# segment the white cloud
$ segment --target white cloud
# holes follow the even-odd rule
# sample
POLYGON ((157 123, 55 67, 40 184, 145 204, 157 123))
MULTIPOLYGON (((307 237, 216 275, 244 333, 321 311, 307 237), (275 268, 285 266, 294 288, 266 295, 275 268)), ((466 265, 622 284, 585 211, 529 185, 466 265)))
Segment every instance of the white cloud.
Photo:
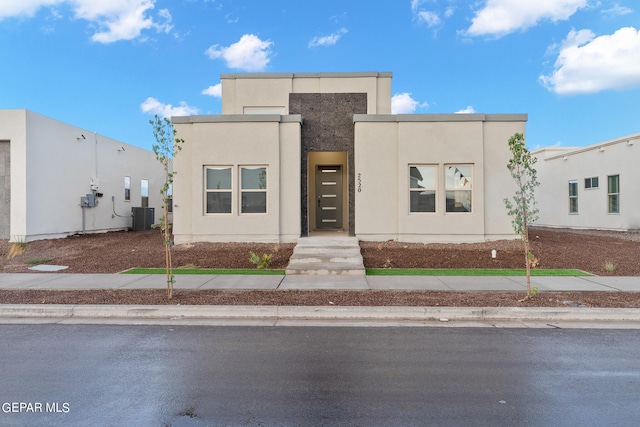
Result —
POLYGON ((441 20, 437 13, 429 11, 418 11, 417 14, 419 20, 425 22, 428 26, 429 27, 438 26, 441 22, 441 20))
POLYGON ((29 17, 33 16, 41 7, 49 6, 53 6, 63 2, 65 0, 3 0, 0 3, 0 19, 11 17, 16 17, 20 16, 29 17))
POLYGON ((110 43, 121 40, 131 40, 137 38, 141 35, 142 30, 153 29, 159 32, 168 33, 172 27, 171 22, 172 18, 168 10, 162 9, 157 13, 162 22, 155 21, 148 13, 154 6, 155 0, 121 0, 113 2, 93 2, 89 0, 80 0, 76 11, 76 16, 97 23, 102 30, 97 32, 92 36, 92 40, 101 43, 110 43), (110 6, 100 6, 104 4, 110 6))
POLYGON ((513 32, 526 29, 537 25, 540 21, 547 20, 554 22, 567 19, 580 9, 587 6, 589 0, 487 0, 484 7, 477 11, 466 34, 472 36, 490 35, 500 37, 513 32))
POLYGON ((619 16, 625 15, 633 13, 633 10, 627 7, 623 6, 621 6, 617 3, 615 3, 611 8, 603 10, 600 12, 606 15, 619 16))
POLYGON ((236 16, 235 16, 231 13, 229 13, 224 16, 226 23, 230 24, 234 24, 239 22, 240 18, 236 16))
POLYGON ((572 30, 562 44, 559 54, 554 66, 554 71, 549 75, 543 75, 539 77, 540 82, 551 91, 561 94, 593 93, 610 89, 618 90, 635 87, 640 87, 640 31, 632 27, 618 29, 614 34, 596 37, 591 31, 587 30, 576 31, 572 30))
POLYGON ((206 89, 201 92, 202 94, 214 97, 221 98, 222 96, 222 91, 221 82, 216 85, 210 86, 206 89))
POLYGON ((392 96, 391 103, 391 110, 392 114, 410 114, 414 112, 418 107, 428 107, 428 103, 421 103, 417 101, 412 98, 410 93, 399 93, 392 96))
POLYGON ((334 24, 338 24, 340 22, 344 21, 347 17, 348 16, 347 12, 344 12, 337 14, 330 17, 329 20, 333 22, 334 24))
POLYGON ((315 37, 309 42, 308 47, 329 46, 335 45, 342 36, 342 35, 348 33, 348 29, 342 28, 341 29, 327 36, 315 37))
POLYGON ((0 4, 0 19, 13 16, 33 16, 42 7, 50 7, 67 3, 74 11, 74 18, 86 20, 97 25, 98 30, 91 38, 94 42, 110 43, 122 40, 131 40, 139 37, 143 30, 154 29, 159 32, 168 33, 172 27, 171 22, 172 18, 167 9, 160 9, 154 18, 149 12, 154 9, 156 0, 110 0, 106 1, 86 0, 3 0, 0 4))
POLYGON ((452 5, 449 5, 443 9, 437 0, 411 0, 411 10, 413 15, 413 19, 427 24, 428 28, 439 27, 443 24, 443 17, 447 19, 452 17, 455 12, 456 6, 452 5), (425 10, 422 6, 426 3, 429 3, 429 10, 425 10), (437 11, 432 9, 440 9, 437 11))
POLYGON ((184 116, 193 115, 198 113, 198 108, 189 106, 185 102, 181 102, 180 105, 175 107, 170 104, 163 104, 157 98, 149 97, 140 105, 142 112, 156 115, 163 117, 169 118, 173 116, 184 116))
POLYGON ((454 6, 450 6, 446 8, 444 14, 445 17, 448 18, 454 15, 455 11, 456 8, 454 6))
POLYGON ((270 61, 271 52, 269 48, 274 43, 269 41, 263 41, 253 34, 247 34, 242 36, 239 41, 227 47, 223 47, 219 45, 214 45, 208 48, 205 53, 212 59, 223 58, 226 62, 228 67, 239 69, 246 71, 260 71, 264 69, 270 61))
POLYGON ((476 112, 473 106, 467 106, 467 107, 461 110, 455 112, 454 114, 475 114, 476 112))

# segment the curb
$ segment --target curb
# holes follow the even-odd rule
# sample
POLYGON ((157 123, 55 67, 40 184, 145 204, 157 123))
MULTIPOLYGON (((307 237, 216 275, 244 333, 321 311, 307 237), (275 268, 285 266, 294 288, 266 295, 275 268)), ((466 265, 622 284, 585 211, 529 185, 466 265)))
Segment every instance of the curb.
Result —
POLYGON ((542 308, 496 307, 409 307, 295 306, 188 306, 162 305, 155 306, 143 305, 77 305, 31 304, 16 305, 0 304, 0 318, 47 318, 153 320, 267 320, 273 321, 286 320, 387 321, 564 321, 625 321, 640 322, 640 309, 574 308, 542 308))

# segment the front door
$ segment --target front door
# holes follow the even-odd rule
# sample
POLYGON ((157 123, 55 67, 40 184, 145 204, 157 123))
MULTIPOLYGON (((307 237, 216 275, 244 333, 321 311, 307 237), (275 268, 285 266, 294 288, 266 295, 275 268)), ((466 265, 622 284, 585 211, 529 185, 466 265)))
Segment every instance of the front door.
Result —
POLYGON ((316 229, 342 229, 342 206, 343 202, 342 195, 342 170, 340 165, 333 166, 317 165, 315 180, 316 184, 316 229))

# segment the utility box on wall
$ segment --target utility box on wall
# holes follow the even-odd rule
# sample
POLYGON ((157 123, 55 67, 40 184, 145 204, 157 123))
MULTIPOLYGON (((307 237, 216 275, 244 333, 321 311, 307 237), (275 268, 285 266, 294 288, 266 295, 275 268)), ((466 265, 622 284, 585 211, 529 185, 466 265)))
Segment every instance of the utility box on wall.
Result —
POLYGON ((154 223, 155 216, 155 212, 154 208, 142 207, 132 207, 132 231, 142 231, 151 230, 154 223))
POLYGON ((81 198, 80 205, 82 207, 95 207, 96 205, 95 195, 93 194, 86 194, 86 196, 82 196, 81 198))

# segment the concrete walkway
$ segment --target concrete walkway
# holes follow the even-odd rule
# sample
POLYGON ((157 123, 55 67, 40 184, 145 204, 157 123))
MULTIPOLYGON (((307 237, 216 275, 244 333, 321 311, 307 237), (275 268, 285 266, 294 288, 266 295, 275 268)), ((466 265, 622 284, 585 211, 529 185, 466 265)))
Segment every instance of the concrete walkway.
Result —
MULTIPOLYGON (((376 290, 423 290, 446 291, 523 291, 527 288, 525 277, 503 276, 490 277, 482 276, 356 276, 280 275, 176 275, 175 290, 237 289, 283 290, 292 289, 376 290)), ((0 278, 0 289, 38 289, 61 290, 96 289, 166 289, 165 275, 94 274, 44 273, 27 273, 11 274, 1 273, 0 278)), ((536 286, 542 291, 640 291, 640 277, 570 276, 572 277, 532 277, 532 286, 536 286)))
MULTIPOLYGON (((14 323, 154 325, 202 325, 301 326, 424 326, 546 328, 601 328, 640 329, 640 309, 608 309, 569 307, 551 308, 491 307, 419 307, 259 306, 99 305, 48 304, 0 304, 0 324, 14 323)), ((264 289, 414 290, 475 291, 525 291, 525 277, 381 276, 227 275, 177 275, 175 290, 200 289, 264 289)), ((0 273, 0 289, 39 289, 62 290, 95 289, 166 289, 165 276, 159 275, 32 273, 8 274, 0 273)), ((532 285, 543 291, 640 291, 640 277, 538 277, 532 278, 532 285)))

